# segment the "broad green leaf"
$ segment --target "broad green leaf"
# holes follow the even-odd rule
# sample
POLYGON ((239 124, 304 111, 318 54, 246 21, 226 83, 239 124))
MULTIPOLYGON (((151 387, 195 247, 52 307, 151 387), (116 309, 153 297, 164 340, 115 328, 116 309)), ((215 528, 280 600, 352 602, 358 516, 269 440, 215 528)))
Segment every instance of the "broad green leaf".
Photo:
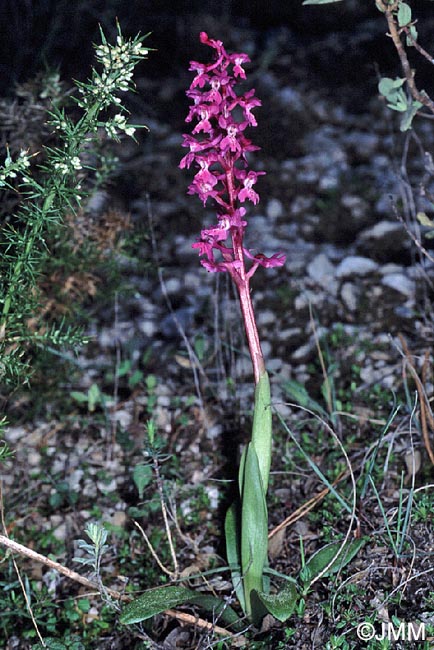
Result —
POLYGON ((257 454, 252 442, 248 444, 244 467, 244 475, 242 495, 241 518, 241 569, 243 577, 246 608, 246 613, 255 624, 259 623, 264 614, 263 607, 258 599, 252 598, 253 591, 260 592, 264 591, 263 574, 264 568, 267 563, 268 537, 268 518, 265 497, 257 454))
POLYGON ((96 405, 100 403, 102 398, 101 392, 97 384, 93 383, 88 390, 88 406, 89 412, 94 412, 96 405))
POLYGON ((200 606, 207 611, 212 612, 214 616, 219 617, 227 626, 231 625, 236 627, 240 620, 235 611, 222 600, 213 596, 202 594, 181 586, 168 586, 154 589, 147 591, 124 607, 122 611, 119 619, 121 623, 127 625, 140 622, 148 619, 171 608, 184 604, 194 604, 200 606))
POLYGON ((339 570, 350 562, 360 549, 365 543, 365 539, 361 538, 347 542, 340 552, 342 542, 333 542, 320 549, 306 562, 305 567, 309 572, 311 581, 322 573, 326 567, 330 564, 330 566, 324 574, 325 577, 339 570))
POLYGON ((292 399, 298 404, 303 407, 311 410, 322 415, 326 415, 325 411, 319 403, 312 399, 304 386, 295 380, 287 380, 282 385, 282 387, 291 399, 292 399))
POLYGON ((386 97, 392 92, 402 87, 405 82, 405 78, 398 78, 394 79, 385 77, 380 80, 378 85, 378 89, 381 94, 386 97))
POLYGON ((58 640, 54 638, 48 637, 44 639, 44 647, 40 643, 32 646, 32 650, 85 650, 84 645, 78 640, 74 640, 77 638, 74 634, 74 637, 64 642, 58 640))
POLYGON ((129 376, 128 381, 128 386, 133 389, 142 381, 143 377, 143 373, 141 370, 137 369, 129 376))
POLYGON ((281 591, 276 594, 266 594, 262 592, 258 593, 257 596, 271 615, 279 621, 284 622, 291 616, 295 608, 298 598, 297 589, 293 583, 288 583, 281 591))
POLYGON ((326 4, 342 1, 340 0, 304 0, 303 5, 317 5, 326 4))
POLYGON ((241 573, 241 557, 240 544, 239 513, 237 503, 233 503, 227 511, 225 519, 225 535, 227 559, 231 570, 232 583, 243 611, 245 612, 246 610, 243 585, 241 573))
POLYGON ((265 371, 261 376, 255 388, 255 400, 252 433, 252 443, 255 449, 259 464, 259 468, 265 495, 267 491, 271 461, 272 431, 272 418, 271 405, 270 384, 268 375, 265 371))
POLYGON ((134 467, 133 474, 133 480, 137 488, 139 495, 140 501, 143 497, 145 487, 150 483, 153 477, 153 473, 150 465, 143 464, 139 464, 134 467))
POLYGON ((32 647, 36 650, 42 650, 42 648, 46 648, 48 650, 68 650, 67 646, 62 642, 55 639, 50 638, 46 638, 44 641, 44 647, 40 644, 37 645, 32 647))
POLYGON ((412 13, 411 8, 406 2, 400 2, 397 16, 399 27, 403 27, 407 25, 411 22, 412 18, 412 13))

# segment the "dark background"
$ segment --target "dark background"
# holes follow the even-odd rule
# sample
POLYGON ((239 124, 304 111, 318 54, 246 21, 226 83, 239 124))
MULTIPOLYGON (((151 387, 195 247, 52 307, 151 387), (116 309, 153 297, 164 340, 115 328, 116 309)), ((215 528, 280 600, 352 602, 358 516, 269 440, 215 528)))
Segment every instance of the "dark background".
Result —
MULTIPOLYGON (((3 95, 11 93, 16 82, 23 82, 45 67, 59 68, 63 79, 86 77, 93 60, 92 42, 99 42, 98 25, 100 24, 108 37, 114 37, 116 16, 126 37, 152 31, 147 43, 159 51, 146 64, 146 75, 154 77, 164 76, 186 67, 189 60, 200 52, 197 37, 200 30, 219 25, 222 33, 209 35, 223 40, 231 48, 229 33, 236 29, 253 31, 257 41, 256 46, 259 51, 266 49, 271 34, 284 27, 291 46, 298 57, 309 50, 309 72, 320 85, 365 84, 374 64, 393 72, 396 68, 396 53, 385 35, 386 27, 384 18, 374 5, 374 0, 349 0, 322 6, 302 6, 302 0, 268 0, 264 2, 244 0, 214 0, 206 2, 197 0, 19 0, 0 0, 1 31, 0 46, 0 91, 3 95)), ((420 22, 419 29, 423 37, 428 38, 434 31, 434 3, 430 0, 412 0, 411 5, 420 22)), ((432 67, 418 59, 418 76, 429 84, 432 67)))

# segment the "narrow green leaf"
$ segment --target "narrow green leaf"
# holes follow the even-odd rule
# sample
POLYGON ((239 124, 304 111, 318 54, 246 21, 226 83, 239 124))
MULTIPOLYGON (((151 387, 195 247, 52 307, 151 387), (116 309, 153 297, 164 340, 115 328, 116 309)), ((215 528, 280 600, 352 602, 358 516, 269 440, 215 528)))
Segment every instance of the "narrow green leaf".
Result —
POLYGON ((287 380, 282 385, 282 387, 289 397, 302 407, 307 408, 323 416, 327 416, 326 412, 318 402, 311 398, 308 392, 304 386, 295 380, 287 380))
POLYGON ((272 418, 271 405, 270 384, 268 375, 265 371, 261 376, 255 388, 255 401, 252 434, 252 443, 255 449, 259 464, 259 468, 265 495, 267 491, 271 461, 272 431, 272 418))
POLYGON ((365 543, 365 539, 361 538, 347 542, 340 551, 342 542, 333 542, 319 549, 306 563, 304 569, 308 569, 310 576, 310 580, 314 579, 322 573, 326 567, 331 564, 324 575, 325 577, 339 570, 350 562, 360 549, 365 543))
POLYGON ((241 455, 240 463, 238 475, 238 480, 239 492, 240 496, 241 496, 243 492, 243 488, 245 469, 245 462, 247 450, 247 445, 243 450, 242 454, 241 455))
POLYGON ((271 615, 279 621, 284 622, 291 616, 295 608, 298 598, 297 589, 293 583, 288 583, 281 591, 276 594, 266 594, 262 592, 258 593, 258 597, 271 615))
POLYGON ((145 487, 152 481, 153 475, 152 468, 148 465, 143 464, 139 464, 134 467, 133 474, 133 480, 137 488, 139 494, 139 498, 142 499, 143 497, 145 487))
POLYGON ((412 13, 411 8, 406 2, 400 2, 397 16, 399 27, 403 27, 407 25, 411 22, 412 18, 412 13))
POLYGON ((257 454, 252 442, 248 446, 245 461, 242 497, 241 520, 241 568, 243 576, 246 612, 250 619, 256 624, 260 621, 264 614, 263 607, 258 599, 252 596, 254 591, 259 592, 264 591, 263 574, 264 568, 267 563, 268 537, 268 518, 265 497, 257 454))
POLYGON ((246 609, 241 571, 240 531, 239 516, 239 509, 237 503, 233 503, 227 511, 225 519, 225 535, 227 559, 230 567, 233 586, 243 611, 246 612, 246 609))
POLYGON ((434 227, 434 220, 433 220, 426 215, 426 213, 422 212, 418 212, 416 216, 417 219, 422 226, 429 227, 434 227))
POLYGON ((88 397, 87 393, 85 393, 78 391, 72 391, 70 394, 72 398, 76 401, 80 403, 88 402, 88 397))
POLYGON ((222 600, 213 596, 197 593, 190 589, 180 586, 168 586, 154 589, 147 591, 124 607, 122 611, 119 619, 121 623, 127 625, 140 622, 148 619, 173 607, 183 604, 195 604, 212 613, 219 618, 227 625, 231 625, 236 627, 240 620, 235 611, 222 600))

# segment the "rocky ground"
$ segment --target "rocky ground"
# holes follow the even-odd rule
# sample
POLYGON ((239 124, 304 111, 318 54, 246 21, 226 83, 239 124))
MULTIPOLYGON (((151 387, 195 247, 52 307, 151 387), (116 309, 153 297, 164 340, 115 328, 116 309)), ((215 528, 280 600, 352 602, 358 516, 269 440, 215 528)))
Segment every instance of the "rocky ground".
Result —
MULTIPOLYGON (((98 222, 113 206, 129 217, 134 230, 145 233, 138 256, 116 252, 123 290, 106 299, 103 279, 86 323, 92 342, 80 351, 58 391, 30 422, 24 414, 34 401, 31 390, 10 406, 14 421, 5 434, 16 455, 2 475, 8 531, 25 545, 47 533, 46 551, 70 566, 86 522, 97 519, 108 522, 114 539, 104 573, 109 585, 121 589, 127 579, 136 582, 129 561, 118 553, 128 543, 131 557, 140 556, 141 572, 136 588, 152 587, 158 577, 153 560, 131 522, 135 516, 159 545, 154 529, 162 526, 156 508, 144 507, 132 478, 134 466, 144 461, 145 423, 151 416, 156 422, 164 451, 174 456, 174 467, 166 472, 172 500, 176 498, 181 535, 178 540, 179 560, 185 576, 212 565, 210 558, 221 553, 221 529, 227 479, 233 476, 239 447, 249 436, 252 382, 235 295, 226 278, 207 274, 191 247, 203 224, 212 222, 213 210, 186 194, 190 174, 179 169, 189 73, 176 69, 172 76, 138 78, 138 93, 131 106, 133 123, 145 123, 151 130, 120 149, 121 171, 109 189, 92 196, 87 217, 98 222), (92 406, 72 394, 86 394, 95 384, 99 391, 92 406)), ((252 165, 268 173, 257 184, 262 201, 248 212, 247 246, 265 252, 284 251, 288 258, 284 268, 258 271, 253 282, 254 303, 272 385, 273 404, 297 437, 318 436, 318 445, 309 448, 317 463, 335 477, 336 445, 323 425, 311 422, 295 405, 294 386, 303 385, 313 401, 301 405, 322 404, 330 425, 346 449, 358 478, 366 456, 379 443, 382 467, 381 486, 386 510, 395 508, 401 472, 420 489, 432 480, 432 469, 420 428, 419 405, 411 416, 416 386, 408 379, 409 399, 405 402, 404 380, 416 372, 432 405, 434 251, 421 252, 410 236, 430 247, 414 215, 430 208, 426 196, 432 188, 433 129, 429 120, 417 122, 414 133, 400 134, 395 118, 375 92, 357 89, 357 107, 351 104, 349 80, 321 86, 317 62, 319 42, 298 48, 288 28, 270 30, 265 45, 255 30, 239 28, 229 33, 230 48, 248 52, 252 59, 250 82, 263 102, 251 137, 261 148, 252 165), (321 347, 335 396, 328 405, 322 393, 321 347), (404 404, 389 429, 384 428, 396 398, 404 404), (418 458, 417 469, 408 459, 418 458)), ((377 609, 384 620, 398 610, 406 621, 413 616, 433 623, 427 595, 434 587, 429 567, 434 543, 429 523, 415 522, 411 532, 415 555, 396 559, 387 547, 381 511, 371 494, 357 518, 369 541, 356 560, 361 612, 377 609), (407 591, 399 607, 388 609, 388 594, 398 586, 407 591)), ((288 626, 296 630, 291 639, 284 635, 285 626, 272 624, 255 638, 261 647, 322 648, 343 626, 343 603, 323 620, 328 587, 321 583, 307 598, 306 610, 288 626)), ((273 529, 322 487, 308 466, 294 465, 289 436, 279 428, 269 521, 273 529)), ((299 567, 299 535, 310 555, 325 541, 324 526, 342 534, 350 523, 328 503, 318 506, 319 516, 286 527, 272 553, 275 568, 292 576, 299 567)), ((202 629, 183 628, 162 616, 147 633, 163 647, 209 648, 216 640, 202 629)), ((34 578, 43 581, 57 598, 78 592, 53 573, 26 566, 34 578)), ((92 649, 131 647, 136 637, 105 630, 92 649)), ((32 647, 19 635, 7 633, 7 650, 32 647)), ((93 600, 85 625, 100 617, 98 599, 93 600)), ((324 40, 324 58, 332 58, 336 42, 324 40)), ((210 20, 207 30, 219 38, 218 26, 210 20)), ((212 583, 215 589, 227 594, 228 583, 212 583)), ((149 503, 156 496, 147 485, 149 503)), ((333 586, 341 594, 345 582, 333 586)))

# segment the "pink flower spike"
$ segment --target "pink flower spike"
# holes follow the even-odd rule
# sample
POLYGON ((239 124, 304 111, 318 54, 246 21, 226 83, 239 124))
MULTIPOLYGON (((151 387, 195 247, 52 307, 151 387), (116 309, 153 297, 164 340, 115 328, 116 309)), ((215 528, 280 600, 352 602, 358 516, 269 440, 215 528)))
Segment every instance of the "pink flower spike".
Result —
POLYGON ((247 222, 245 218, 246 211, 242 204, 248 200, 256 205, 260 196, 253 188, 259 177, 266 172, 249 170, 248 153, 260 149, 246 137, 245 132, 248 128, 258 126, 253 110, 262 104, 255 96, 255 90, 251 89, 243 94, 237 91, 237 81, 247 78, 243 65, 251 60, 245 53, 228 54, 221 41, 209 38, 207 32, 201 32, 200 41, 214 50, 211 63, 205 64, 193 61, 189 68, 196 74, 186 95, 193 101, 186 121, 194 123, 191 135, 184 135, 182 145, 190 150, 180 161, 180 168, 194 166, 195 176, 188 189, 188 194, 197 194, 205 206, 208 199, 215 201, 218 223, 201 231, 200 239, 191 246, 199 252, 201 264, 210 272, 229 272, 237 288, 256 382, 260 380, 265 368, 250 295, 250 279, 259 266, 267 268, 282 266, 286 256, 280 252, 268 257, 260 253, 255 254, 246 248, 243 243, 247 222))

